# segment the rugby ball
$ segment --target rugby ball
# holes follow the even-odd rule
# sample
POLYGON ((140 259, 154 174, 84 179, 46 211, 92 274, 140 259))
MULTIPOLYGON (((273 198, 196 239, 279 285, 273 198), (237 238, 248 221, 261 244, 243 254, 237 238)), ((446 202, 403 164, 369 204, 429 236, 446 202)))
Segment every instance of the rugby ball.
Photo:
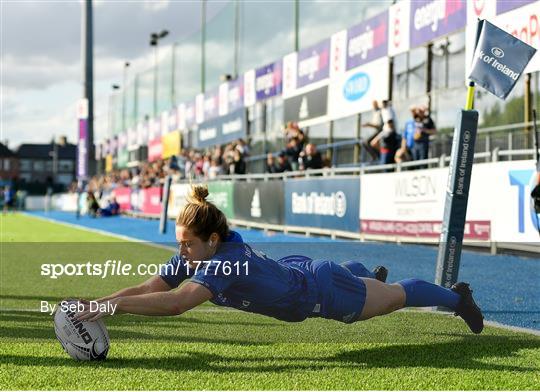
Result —
MULTIPOLYGON (((79 321, 74 318, 78 311, 69 308, 69 306, 61 306, 59 304, 54 315, 54 325, 55 333, 65 352, 73 358, 77 360, 91 361, 96 360, 105 360, 110 346, 110 342, 108 332, 102 320, 92 321, 79 321)), ((76 301, 67 301, 67 305, 76 303, 76 301)))

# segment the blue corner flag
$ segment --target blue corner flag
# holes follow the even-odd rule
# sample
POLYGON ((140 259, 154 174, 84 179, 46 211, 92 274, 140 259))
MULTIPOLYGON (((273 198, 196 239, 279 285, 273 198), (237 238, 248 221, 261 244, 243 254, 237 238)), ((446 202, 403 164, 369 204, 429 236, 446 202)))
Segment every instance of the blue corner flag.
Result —
POLYGON ((479 32, 471 70, 470 79, 491 93, 500 98, 505 99, 513 89, 518 79, 535 53, 536 49, 485 20, 479 20, 479 32))

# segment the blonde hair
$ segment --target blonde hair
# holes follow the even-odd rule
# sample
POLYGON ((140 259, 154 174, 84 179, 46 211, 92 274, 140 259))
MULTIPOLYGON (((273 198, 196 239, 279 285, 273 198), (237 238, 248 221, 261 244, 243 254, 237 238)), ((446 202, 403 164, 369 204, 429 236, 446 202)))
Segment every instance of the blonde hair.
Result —
POLYGON ((202 185, 191 185, 191 189, 186 198, 187 202, 179 214, 176 220, 176 225, 184 227, 193 232, 194 235, 200 238, 204 241, 208 240, 211 234, 215 232, 219 235, 221 241, 225 241, 229 233, 229 230, 226 218, 222 211, 217 208, 214 204, 206 200, 209 194, 208 186, 202 185))

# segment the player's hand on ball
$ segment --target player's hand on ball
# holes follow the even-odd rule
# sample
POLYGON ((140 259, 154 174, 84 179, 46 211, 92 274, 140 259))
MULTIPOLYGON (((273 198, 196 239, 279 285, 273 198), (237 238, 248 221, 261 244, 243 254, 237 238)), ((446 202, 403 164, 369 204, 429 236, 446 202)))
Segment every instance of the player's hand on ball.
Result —
POLYGON ((106 316, 113 315, 117 306, 114 299, 113 300, 103 301, 105 302, 89 301, 81 302, 84 307, 82 311, 76 314, 76 319, 80 321, 95 321, 100 319, 106 316))

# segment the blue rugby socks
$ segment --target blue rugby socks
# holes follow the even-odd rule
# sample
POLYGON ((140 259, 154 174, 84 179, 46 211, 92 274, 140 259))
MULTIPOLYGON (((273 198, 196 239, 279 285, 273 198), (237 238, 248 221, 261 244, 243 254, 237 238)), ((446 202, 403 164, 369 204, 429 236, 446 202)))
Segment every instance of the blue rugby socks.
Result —
POLYGON ((403 287, 406 294, 406 298, 405 307, 412 307, 444 306, 451 309, 455 309, 460 301, 461 297, 460 295, 449 289, 418 279, 406 279, 398 282, 403 287))

